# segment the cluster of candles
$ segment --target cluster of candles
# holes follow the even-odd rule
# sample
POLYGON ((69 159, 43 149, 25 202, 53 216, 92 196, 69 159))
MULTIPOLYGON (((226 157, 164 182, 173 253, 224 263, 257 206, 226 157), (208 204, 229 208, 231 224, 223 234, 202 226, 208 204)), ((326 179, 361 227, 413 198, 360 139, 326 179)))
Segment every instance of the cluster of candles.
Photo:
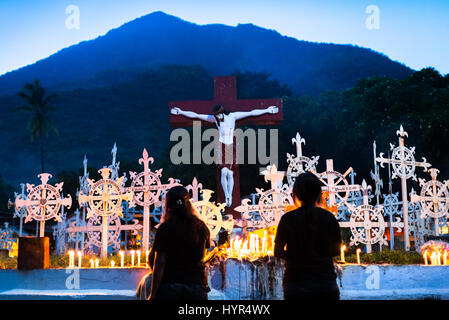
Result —
MULTIPOLYGON (((120 268, 139 267, 148 267, 149 251, 146 251, 146 255, 145 264, 142 263, 141 254, 141 250, 130 250, 129 253, 131 257, 131 265, 125 265, 125 251, 119 251, 120 259, 120 268)), ((68 251, 69 257, 69 268, 75 268, 75 251, 73 250, 68 251)), ((90 259, 90 268, 99 268, 99 259, 97 258, 95 259, 90 259)), ((78 251, 77 254, 78 258, 78 262, 77 267, 80 268, 82 267, 82 259, 83 255, 82 251, 78 251)), ((111 260, 109 268, 115 268, 115 261, 111 260)))
MULTIPOLYGON (((345 263, 345 252, 347 248, 346 245, 342 245, 340 251, 340 258, 341 262, 345 263)), ((356 250, 357 264, 360 265, 360 257, 361 249, 359 248, 356 250)))
POLYGON ((447 259, 448 251, 444 251, 443 255, 440 251, 433 251, 430 255, 428 250, 423 251, 423 256, 425 264, 425 265, 429 265, 429 258, 430 260, 430 265, 434 266, 437 265, 447 265, 447 259))
POLYGON ((257 259, 261 257, 268 256, 273 256, 274 245, 274 241, 275 237, 273 234, 269 235, 268 234, 267 230, 264 230, 263 237, 261 237, 255 233, 250 233, 248 237, 245 239, 238 236, 230 240, 230 245, 227 250, 228 254, 228 257, 232 258, 243 259, 241 258, 250 259, 257 259))

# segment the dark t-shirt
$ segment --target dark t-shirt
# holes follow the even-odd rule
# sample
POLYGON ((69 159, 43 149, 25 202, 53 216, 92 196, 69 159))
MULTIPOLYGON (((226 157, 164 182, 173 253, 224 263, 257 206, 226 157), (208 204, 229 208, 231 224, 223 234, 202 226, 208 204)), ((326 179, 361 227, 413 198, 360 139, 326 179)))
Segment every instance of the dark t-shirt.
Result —
POLYGON ((330 280, 336 279, 336 275, 332 257, 338 255, 341 242, 341 235, 339 225, 333 214, 319 207, 311 207, 306 215, 304 208, 299 208, 283 215, 279 223, 275 241, 275 255, 286 260, 284 279, 287 281, 296 281, 301 280, 311 275, 330 280), (286 251, 282 250, 286 244, 286 251))
POLYGON ((153 247, 153 251, 166 253, 166 264, 161 283, 170 283, 201 284, 207 286, 207 279, 203 262, 202 262, 204 255, 206 249, 210 247, 210 233, 205 223, 200 220, 198 230, 193 230, 192 223, 180 221, 167 221, 159 226, 156 232, 153 247))

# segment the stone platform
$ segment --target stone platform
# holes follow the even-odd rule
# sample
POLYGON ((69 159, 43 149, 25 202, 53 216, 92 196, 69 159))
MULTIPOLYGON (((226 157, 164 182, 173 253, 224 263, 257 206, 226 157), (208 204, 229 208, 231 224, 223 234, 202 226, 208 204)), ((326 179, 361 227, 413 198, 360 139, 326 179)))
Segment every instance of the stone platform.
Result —
MULTIPOLYGON (((0 300, 21 299, 68 299, 109 300, 136 299, 135 291, 140 280, 150 269, 139 268, 89 269, 53 269, 26 271, 12 270, 0 270, 0 300)), ((344 265, 339 267, 338 283, 342 299, 366 300, 419 299, 449 299, 449 266, 433 266, 411 265, 398 266, 392 265, 344 265)), ((209 300, 278 300, 283 298, 282 289, 282 282, 283 266, 279 261, 267 260, 252 263, 245 261, 241 262, 230 258, 222 266, 216 265, 209 269, 209 283, 212 290, 209 294, 209 300)))

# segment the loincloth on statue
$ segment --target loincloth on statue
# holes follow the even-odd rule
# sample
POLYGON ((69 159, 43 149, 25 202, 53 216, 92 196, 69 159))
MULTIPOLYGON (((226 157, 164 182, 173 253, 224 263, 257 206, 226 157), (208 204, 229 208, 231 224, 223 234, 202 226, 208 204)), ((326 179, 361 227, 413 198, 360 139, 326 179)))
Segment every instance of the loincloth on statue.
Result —
POLYGON ((232 171, 237 167, 237 160, 236 143, 230 144, 219 143, 219 145, 218 152, 219 150, 218 158, 218 162, 217 164, 220 169, 225 168, 227 168, 232 171))

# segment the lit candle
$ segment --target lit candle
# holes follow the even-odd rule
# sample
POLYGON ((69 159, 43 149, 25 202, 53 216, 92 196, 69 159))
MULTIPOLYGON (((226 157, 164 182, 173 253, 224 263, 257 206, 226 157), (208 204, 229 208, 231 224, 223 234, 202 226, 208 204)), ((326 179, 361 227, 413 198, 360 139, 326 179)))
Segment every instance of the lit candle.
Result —
POLYGON ((95 268, 99 268, 99 259, 95 259, 95 268))
POLYGON ((137 252, 137 260, 138 258, 137 266, 140 267, 141 253, 139 249, 137 252))
POLYGON ((341 260, 344 264, 345 263, 345 259, 344 252, 346 249, 346 245, 342 245, 341 248, 341 260))
POLYGON ((82 266, 82 251, 78 251, 78 268, 81 268, 82 266))
POLYGON ((90 258, 91 268, 94 268, 94 261, 95 260, 91 259, 90 258))
POLYGON ((69 258, 69 268, 74 268, 74 252, 75 251, 71 250, 69 252, 68 250, 69 258))
POLYGON ((443 261, 444 265, 447 265, 447 251, 445 251, 443 255, 443 261))
POLYGON ((111 268, 114 268, 115 264, 115 261, 111 260, 111 268))
POLYGON ((360 255, 361 249, 359 248, 356 250, 357 260, 358 265, 360 265, 360 255))
POLYGON ((436 254, 437 265, 441 265, 441 254, 438 250, 437 256, 436 254))
POLYGON ((146 253, 146 264, 148 268, 149 265, 149 250, 147 250, 146 253))
POLYGON ((432 252, 431 257, 431 265, 436 265, 436 256, 435 252, 432 252))
POLYGON ((428 252, 429 251, 425 250, 423 256, 425 263, 425 265, 428 265, 427 254, 428 256, 428 252))
POLYGON ((124 253, 125 252, 121 251, 119 253, 121 257, 121 268, 124 268, 124 253))
POLYGON ((131 266, 134 267, 134 261, 135 251, 133 250, 131 250, 131 266))

